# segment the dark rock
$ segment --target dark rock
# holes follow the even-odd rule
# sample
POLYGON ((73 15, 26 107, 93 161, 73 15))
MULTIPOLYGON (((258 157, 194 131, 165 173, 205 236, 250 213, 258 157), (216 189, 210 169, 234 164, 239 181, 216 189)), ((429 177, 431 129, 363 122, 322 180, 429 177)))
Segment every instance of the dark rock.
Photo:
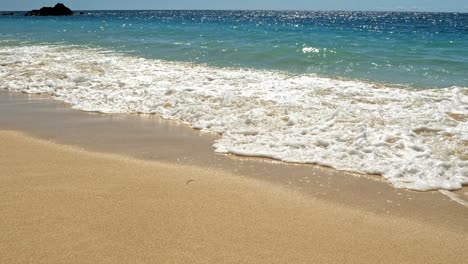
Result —
POLYGON ((53 7, 43 7, 39 10, 33 10, 25 14, 25 16, 67 16, 74 15, 74 12, 63 4, 62 3, 58 3, 53 7))
POLYGON ((3 13, 0 15, 7 16, 12 16, 15 14, 12 12, 8 13, 3 13))
POLYGON ((38 10, 33 10, 31 11, 26 13, 25 16, 38 16, 40 15, 40 11, 38 10))

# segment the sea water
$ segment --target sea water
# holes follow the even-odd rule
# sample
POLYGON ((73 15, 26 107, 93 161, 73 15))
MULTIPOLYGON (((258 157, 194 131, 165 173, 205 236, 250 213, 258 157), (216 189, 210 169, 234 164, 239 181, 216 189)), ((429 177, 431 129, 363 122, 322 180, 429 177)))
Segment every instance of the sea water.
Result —
POLYGON ((468 14, 456 13, 340 12, 272 11, 88 11, 83 15, 68 17, 24 17, 22 13, 0 17, 0 88, 30 93, 44 93, 71 104, 77 109, 107 113, 147 113, 182 122, 200 130, 219 133, 223 136, 214 143, 214 151, 239 155, 267 157, 288 162, 320 164, 338 169, 365 173, 380 174, 395 187, 419 190, 458 189, 468 182, 468 14))

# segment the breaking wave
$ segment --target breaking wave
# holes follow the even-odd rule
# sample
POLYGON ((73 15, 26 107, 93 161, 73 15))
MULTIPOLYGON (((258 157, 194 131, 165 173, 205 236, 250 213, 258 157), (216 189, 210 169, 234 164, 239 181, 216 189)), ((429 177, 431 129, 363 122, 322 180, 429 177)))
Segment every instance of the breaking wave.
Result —
POLYGON ((419 90, 354 80, 343 80, 319 77, 314 75, 292 75, 284 72, 255 70, 240 68, 220 68, 177 62, 138 58, 103 50, 72 46, 34 45, 36 46, 0 47, 0 88, 29 93, 45 93, 70 104, 77 109, 107 113, 148 113, 183 122, 201 130, 220 133, 222 137, 213 144, 215 151, 239 155, 267 157, 288 162, 320 164, 338 169, 365 173, 380 174, 396 187, 418 190, 444 189, 449 190, 459 189, 468 182, 468 88, 458 87, 419 90))

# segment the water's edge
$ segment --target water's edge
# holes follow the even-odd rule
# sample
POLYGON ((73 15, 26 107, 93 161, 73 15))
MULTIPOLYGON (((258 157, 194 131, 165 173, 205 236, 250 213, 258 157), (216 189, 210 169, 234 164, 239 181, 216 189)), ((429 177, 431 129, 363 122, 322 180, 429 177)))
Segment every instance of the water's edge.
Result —
POLYGON ((211 145, 216 136, 198 132, 188 127, 150 115, 104 114, 84 112, 71 109, 70 105, 51 100, 49 96, 31 95, 0 90, 0 129, 15 130, 25 132, 33 136, 63 144, 80 146, 92 151, 116 153, 147 160, 156 160, 178 164, 187 164, 222 169, 244 177, 252 177, 297 190, 317 198, 351 207, 357 207, 373 213, 408 218, 439 225, 441 224, 458 232, 467 232, 465 221, 468 216, 468 211, 458 204, 436 192, 416 192, 400 189, 395 189, 377 178, 339 172, 334 170, 315 166, 286 164, 269 160, 233 157, 228 155, 218 155, 213 153, 211 145))
POLYGON ((413 90, 358 81, 332 79, 308 75, 289 75, 274 71, 260 71, 249 69, 216 68, 207 66, 145 59, 117 54, 111 51, 90 49, 64 45, 36 45, 19 47, 1 47, 0 54, 2 61, 0 88, 30 93, 46 93, 81 110, 108 113, 135 113, 156 114, 165 118, 185 123, 200 130, 218 133, 222 136, 214 144, 215 151, 245 156, 265 157, 295 163, 319 164, 340 170, 371 174, 380 174, 395 187, 424 191, 436 189, 455 190, 468 183, 468 87, 448 87, 443 89, 413 90))

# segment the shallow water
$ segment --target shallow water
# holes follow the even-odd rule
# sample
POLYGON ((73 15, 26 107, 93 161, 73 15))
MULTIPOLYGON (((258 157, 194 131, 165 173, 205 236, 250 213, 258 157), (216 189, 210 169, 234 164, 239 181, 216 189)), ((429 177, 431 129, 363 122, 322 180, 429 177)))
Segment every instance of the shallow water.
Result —
POLYGON ((373 80, 377 82, 394 83, 424 87, 468 86, 468 14, 457 13, 357 12, 253 11, 90 11, 83 15, 68 17, 25 17, 20 13, 16 16, 0 16, 0 40, 6 41, 2 45, 16 45, 45 42, 84 45, 115 50, 147 58, 204 63, 215 66, 282 70, 297 73, 319 74, 330 77, 344 77, 373 80))

